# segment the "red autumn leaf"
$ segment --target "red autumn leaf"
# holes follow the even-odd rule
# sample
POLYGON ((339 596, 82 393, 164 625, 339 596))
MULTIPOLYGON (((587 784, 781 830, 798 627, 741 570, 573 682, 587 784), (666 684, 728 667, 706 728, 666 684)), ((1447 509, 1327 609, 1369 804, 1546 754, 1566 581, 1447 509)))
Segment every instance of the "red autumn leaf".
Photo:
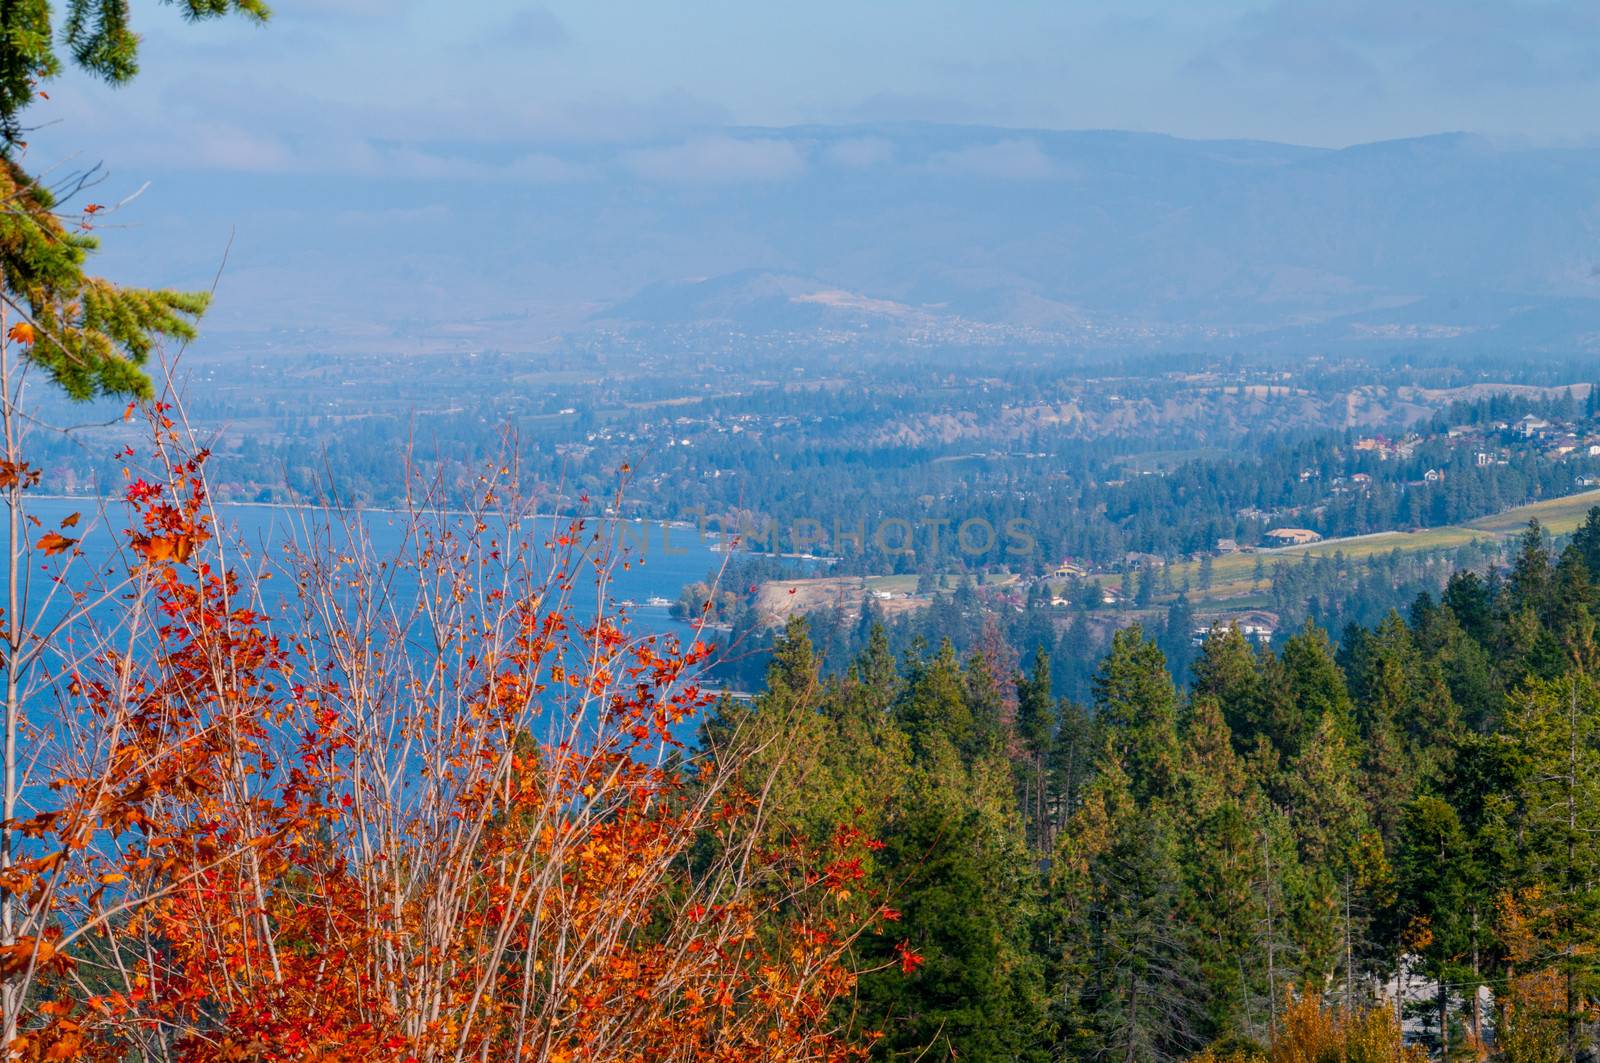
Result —
POLYGON ((899 958, 901 972, 907 975, 914 974, 919 967, 925 962, 925 957, 910 948, 908 942, 903 941, 896 946, 896 952, 899 958))
POLYGON ((55 532, 48 532, 39 539, 36 545, 48 555, 55 555, 65 551, 75 545, 77 540, 63 536, 55 532))
POLYGON ((79 522, 82 514, 75 512, 62 519, 60 526, 62 528, 74 528, 79 522))
POLYGON ((7 333, 8 337, 15 342, 26 345, 32 345, 35 341, 35 330, 32 324, 25 322, 19 322, 11 326, 7 333))

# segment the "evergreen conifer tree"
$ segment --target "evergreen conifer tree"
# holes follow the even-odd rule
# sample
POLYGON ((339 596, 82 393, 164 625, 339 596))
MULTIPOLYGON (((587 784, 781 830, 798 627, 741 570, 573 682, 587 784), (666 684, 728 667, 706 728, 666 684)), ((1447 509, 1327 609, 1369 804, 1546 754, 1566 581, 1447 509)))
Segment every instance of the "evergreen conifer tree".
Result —
MULTIPOLYGON (((84 178, 51 188, 21 165, 25 114, 39 95, 41 83, 59 75, 69 63, 111 84, 122 84, 137 74, 139 42, 127 0, 69 0, 59 19, 47 0, 23 0, 0 7, 0 197, 8 206, 0 215, 0 283, 13 337, 25 345, 29 357, 75 400, 102 395, 149 397, 152 385, 142 366, 161 339, 189 340, 209 298, 203 293, 121 287, 86 272, 88 258, 99 245, 89 231, 102 208, 92 203, 58 203, 58 198, 82 193, 84 178)), ((269 16, 263 0, 181 0, 177 5, 186 19, 201 20, 235 13, 260 22, 269 16)))

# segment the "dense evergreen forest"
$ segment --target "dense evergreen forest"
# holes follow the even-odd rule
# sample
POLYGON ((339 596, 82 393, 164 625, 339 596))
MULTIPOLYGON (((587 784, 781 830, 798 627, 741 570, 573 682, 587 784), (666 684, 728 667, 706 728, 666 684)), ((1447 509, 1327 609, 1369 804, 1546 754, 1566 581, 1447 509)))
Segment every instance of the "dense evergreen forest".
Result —
POLYGON ((1273 649, 1258 649, 1232 628, 1205 637, 1175 683, 1164 647, 1138 626, 1118 631, 1084 691, 1062 697, 1045 646, 1021 654, 994 624, 962 656, 951 640, 894 651, 881 624, 843 671, 828 672, 803 620, 792 620, 777 643, 762 694, 746 705, 725 700, 703 731, 707 746, 752 740, 783 764, 772 794, 771 839, 821 837, 850 822, 882 843, 861 868, 861 889, 890 896, 900 921, 858 945, 878 969, 862 978, 853 1021, 883 1034, 875 1049, 886 1059, 1163 1061, 1254 1052, 1271 1042, 1295 999, 1402 1010, 1409 1034, 1444 1059, 1494 1052, 1508 1061, 1590 1058, 1594 1054, 1600 976, 1600 508, 1558 555, 1536 524, 1504 570, 1456 573, 1440 595, 1420 594, 1407 611, 1331 635, 1311 623, 1273 649))

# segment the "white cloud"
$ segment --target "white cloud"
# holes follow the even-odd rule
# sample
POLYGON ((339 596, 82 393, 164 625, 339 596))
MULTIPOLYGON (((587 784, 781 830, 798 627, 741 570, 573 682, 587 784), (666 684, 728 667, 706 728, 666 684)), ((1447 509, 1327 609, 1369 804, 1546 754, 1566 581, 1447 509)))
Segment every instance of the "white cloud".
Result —
POLYGON ((724 183, 785 180, 799 175, 806 166, 805 153, 794 143, 773 139, 740 139, 724 136, 698 137, 673 146, 641 149, 624 153, 621 162, 635 174, 650 180, 673 183, 724 183))

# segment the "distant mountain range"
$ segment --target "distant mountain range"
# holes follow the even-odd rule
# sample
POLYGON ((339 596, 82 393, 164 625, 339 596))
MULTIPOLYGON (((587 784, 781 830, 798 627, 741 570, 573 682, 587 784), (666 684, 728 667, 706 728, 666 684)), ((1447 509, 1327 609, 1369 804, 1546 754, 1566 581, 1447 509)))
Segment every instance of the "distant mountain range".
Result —
POLYGON ((307 175, 168 175, 155 183, 144 223, 130 235, 112 234, 110 257, 152 272, 173 261, 171 222, 190 243, 178 267, 200 277, 215 263, 192 251, 194 237, 241 224, 221 299, 225 326, 245 336, 288 312, 320 342, 433 334, 447 345, 534 346, 567 331, 701 327, 790 332, 841 327, 957 337, 965 327, 1044 344, 1251 349, 1363 346, 1572 353, 1600 351, 1600 149, 1528 147, 1457 133, 1332 150, 1253 142, 1199 142, 1152 134, 905 125, 716 130, 673 142, 539 147, 540 171, 474 157, 474 180, 398 176, 355 182, 307 175))

